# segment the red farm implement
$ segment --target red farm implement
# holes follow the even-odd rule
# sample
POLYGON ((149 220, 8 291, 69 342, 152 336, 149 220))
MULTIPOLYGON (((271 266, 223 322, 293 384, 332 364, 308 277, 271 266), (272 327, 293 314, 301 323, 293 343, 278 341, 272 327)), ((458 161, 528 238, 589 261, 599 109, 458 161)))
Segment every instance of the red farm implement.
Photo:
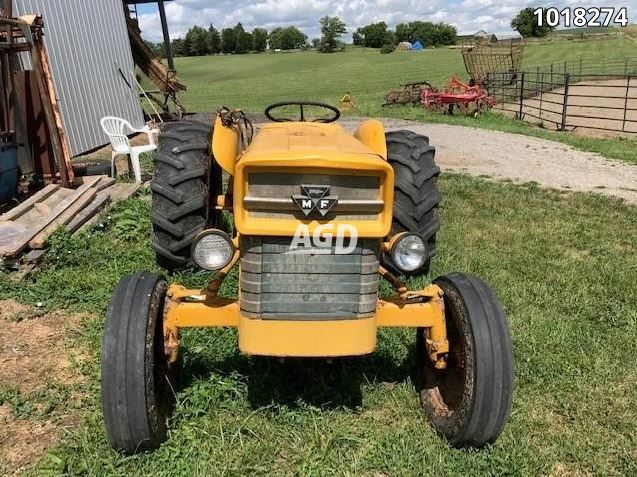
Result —
POLYGON ((423 88, 421 99, 423 106, 427 109, 449 114, 453 114, 455 108, 459 109, 462 114, 469 114, 478 115, 483 111, 490 109, 495 105, 495 99, 487 94, 485 90, 479 85, 475 85, 471 86, 464 83, 455 77, 452 77, 444 91, 438 91, 431 86, 423 88))

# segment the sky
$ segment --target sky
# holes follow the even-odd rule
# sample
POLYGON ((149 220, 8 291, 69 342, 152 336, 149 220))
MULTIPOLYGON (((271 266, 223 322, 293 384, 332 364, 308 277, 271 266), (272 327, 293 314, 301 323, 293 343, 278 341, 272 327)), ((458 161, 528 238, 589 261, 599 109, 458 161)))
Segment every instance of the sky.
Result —
MULTIPOLYGON (((232 26, 241 21, 248 31, 255 27, 264 27, 270 30, 278 26, 296 25, 312 39, 320 36, 318 21, 323 15, 340 16, 348 26, 348 33, 344 38, 347 42, 356 28, 373 22, 384 21, 392 28, 398 23, 418 20, 449 23, 455 26, 460 34, 470 34, 482 30, 492 33, 513 35, 509 22, 523 8, 531 6, 580 7, 602 6, 609 7, 628 7, 628 20, 634 24, 637 20, 637 0, 616 1, 612 0, 560 0, 548 4, 532 0, 348 0, 173 0, 165 3, 171 38, 183 37, 192 25, 208 26, 212 24, 219 29, 232 26)), ((161 41, 161 28, 156 4, 138 5, 138 16, 143 37, 152 41, 161 41)))

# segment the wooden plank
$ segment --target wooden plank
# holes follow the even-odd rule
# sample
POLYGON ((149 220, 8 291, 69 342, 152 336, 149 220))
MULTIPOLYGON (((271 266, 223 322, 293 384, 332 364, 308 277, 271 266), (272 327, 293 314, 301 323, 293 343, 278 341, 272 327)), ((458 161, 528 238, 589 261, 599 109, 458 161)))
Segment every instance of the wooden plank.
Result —
POLYGON ((136 183, 121 183, 113 186, 109 189, 111 202, 114 204, 118 202, 126 199, 135 194, 140 188, 142 184, 136 183))
POLYGON ((98 213, 101 209, 105 207, 110 200, 109 192, 108 190, 104 190, 97 193, 95 199, 76 215, 66 226, 67 231, 70 233, 77 231, 81 226, 98 213))
POLYGON ((4 214, 0 215, 0 221, 16 220, 16 219, 25 213, 38 202, 40 202, 51 195, 59 189, 59 186, 54 184, 50 184, 26 200, 4 214))
POLYGON ((96 178, 100 179, 96 185, 98 192, 116 183, 115 179, 103 174, 99 175, 77 176, 75 178, 75 185, 79 186, 84 184, 96 178))
POLYGON ((7 256, 11 256, 15 255, 25 248, 31 239, 45 229, 70 207, 72 206, 75 201, 82 197, 84 193, 93 187, 99 179, 95 180, 81 186, 71 195, 63 200, 53 209, 52 213, 41 221, 29 227, 27 231, 18 238, 15 239, 11 244, 0 246, 0 255, 7 256))
POLYGON ((35 38, 31 30, 32 26, 42 27, 42 19, 38 15, 30 25, 23 20, 9 19, 2 20, 20 29, 27 44, 31 45, 30 55, 32 63, 32 68, 37 84, 38 93, 41 97, 45 120, 50 136, 53 155, 59 169, 62 186, 72 186, 74 177, 70 159, 70 155, 64 130, 61 121, 61 117, 53 83, 48 58, 44 44, 41 38, 35 38))
POLYGON ((71 156, 62 120, 62 117, 58 103, 46 47, 41 37, 37 37, 33 39, 33 62, 36 70, 42 73, 44 82, 46 82, 46 90, 52 113, 55 127, 57 132, 62 155, 58 165, 62 183, 65 187, 74 185, 74 174, 71 161, 71 156))
POLYGON ((31 250, 22 257, 22 263, 39 264, 43 257, 45 252, 42 250, 31 250))
MULTIPOLYGON (((124 200, 133 195, 138 191, 142 184, 132 183, 118 183, 105 190, 109 193, 110 204, 107 208, 111 207, 118 202, 124 200)), ((95 214, 80 226, 72 235, 77 235, 87 230, 97 222, 102 214, 95 214)))
POLYGON ((116 183, 116 179, 107 176, 103 176, 101 180, 97 184, 96 186, 98 191, 101 191, 112 186, 116 183))
POLYGON ((101 174, 97 174, 99 175, 94 175, 76 176, 75 179, 75 183, 77 186, 82 185, 93 180, 97 178, 101 180, 103 178, 107 178, 108 176, 101 174))
POLYGON ((78 197, 54 220, 50 223, 29 241, 29 246, 33 249, 40 249, 44 247, 49 236, 59 227, 68 223, 89 204, 94 200, 97 194, 97 191, 95 187, 89 187, 78 197))

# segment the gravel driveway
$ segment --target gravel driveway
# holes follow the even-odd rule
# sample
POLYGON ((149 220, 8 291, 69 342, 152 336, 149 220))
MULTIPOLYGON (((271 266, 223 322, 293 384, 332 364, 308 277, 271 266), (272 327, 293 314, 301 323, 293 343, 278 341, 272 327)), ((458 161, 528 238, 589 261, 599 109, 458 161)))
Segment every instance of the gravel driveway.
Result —
MULTIPOLYGON (((508 179, 521 183, 534 181, 545 187, 564 190, 600 193, 621 198, 637 206, 637 166, 607 159, 597 154, 580 151, 562 143, 520 135, 468 127, 440 124, 427 124, 404 120, 382 119, 387 130, 406 129, 429 136, 432 144, 436 146, 438 164, 443 170, 463 172, 475 175, 488 175, 495 178, 508 179)), ((346 129, 353 129, 360 120, 348 120, 339 121, 346 129)))

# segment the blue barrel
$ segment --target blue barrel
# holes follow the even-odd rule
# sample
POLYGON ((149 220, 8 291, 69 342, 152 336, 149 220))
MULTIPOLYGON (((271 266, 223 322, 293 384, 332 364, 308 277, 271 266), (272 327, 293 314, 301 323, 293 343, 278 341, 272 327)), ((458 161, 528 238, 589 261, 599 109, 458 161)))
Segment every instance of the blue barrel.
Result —
POLYGON ((10 200, 15 196, 17 188, 18 180, 17 153, 17 147, 15 143, 7 143, 3 144, 0 144, 0 204, 10 200))

